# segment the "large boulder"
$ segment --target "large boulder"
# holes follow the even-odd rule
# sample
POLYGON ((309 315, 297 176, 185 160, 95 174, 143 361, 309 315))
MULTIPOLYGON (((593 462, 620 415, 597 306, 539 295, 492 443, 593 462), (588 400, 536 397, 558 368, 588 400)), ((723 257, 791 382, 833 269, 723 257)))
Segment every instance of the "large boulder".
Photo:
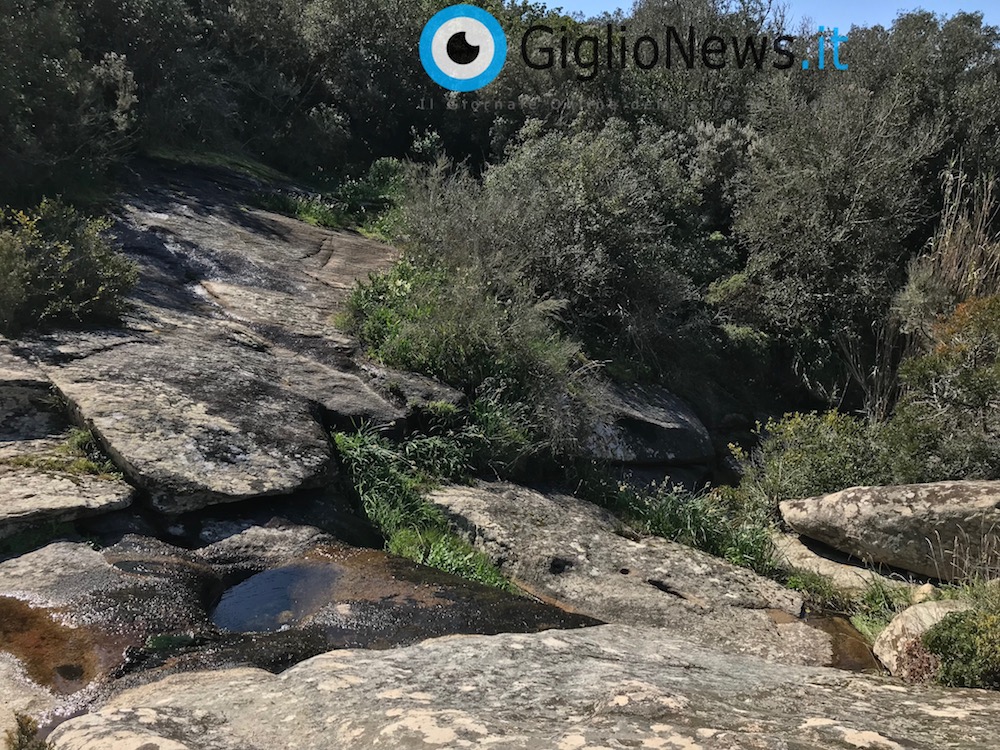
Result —
POLYGON ((457 529, 526 591, 546 600, 607 622, 657 626, 688 639, 723 650, 751 653, 792 663, 828 664, 833 659, 829 637, 798 620, 804 605, 799 595, 771 581, 700 551, 656 537, 628 538, 614 516, 594 505, 566 495, 541 493, 509 484, 446 487, 429 498, 449 515, 457 529))
POLYGON ((715 453, 709 433, 693 411, 684 401, 660 387, 614 386, 606 416, 597 425, 587 444, 590 455, 599 460, 632 467, 673 467, 710 464, 714 462, 715 453))
POLYGON ((995 539, 1000 523, 1000 482, 976 481, 955 481, 925 484, 882 487, 858 487, 823 496, 782 502, 780 508, 785 522, 802 536, 817 540, 866 562, 880 563, 934 578, 953 580, 994 570, 1000 562, 1000 548, 995 539))
POLYGON ((341 650, 318 656, 279 675, 248 669, 178 675, 122 693, 94 713, 77 717, 57 727, 51 736, 57 750, 108 750, 112 748, 159 748, 163 750, 326 750, 413 749, 497 747, 513 750, 607 748, 617 747, 784 750, 814 748, 829 750, 986 750, 994 748, 1000 728, 1000 696, 980 691, 900 686, 882 678, 822 668, 782 665, 703 648, 661 629, 611 625, 573 631, 442 638, 388 651, 341 650))
POLYGON ((892 675, 908 680, 915 679, 918 675, 913 674, 913 654, 922 652, 921 641, 924 634, 951 613, 968 610, 971 606, 968 602, 956 600, 943 600, 941 601, 928 601, 911 606, 894 617, 890 623, 880 634, 874 643, 873 650, 879 660, 892 675))

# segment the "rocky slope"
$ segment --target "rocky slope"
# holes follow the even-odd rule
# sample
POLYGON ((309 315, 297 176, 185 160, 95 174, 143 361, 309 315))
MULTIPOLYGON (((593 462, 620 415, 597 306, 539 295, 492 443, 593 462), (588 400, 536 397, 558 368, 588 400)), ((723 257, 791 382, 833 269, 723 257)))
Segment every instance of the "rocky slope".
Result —
MULTIPOLYGON (((122 200, 115 232, 141 272, 132 310, 121 328, 57 333, 0 345, 0 682, 0 731, 24 711, 59 724, 52 736, 57 750, 204 750, 353 747, 668 748, 986 748, 1000 723, 993 696, 909 687, 884 679, 823 669, 834 660, 829 636, 802 620, 803 599, 772 581, 680 545, 630 534, 606 512, 571 497, 500 484, 446 488, 432 497, 462 533, 530 594, 527 598, 478 586, 383 553, 380 538, 330 486, 338 468, 329 430, 370 424, 387 433, 402 434, 428 401, 460 402, 461 395, 427 378, 375 368, 334 324, 345 294, 356 280, 393 262, 394 250, 351 233, 326 230, 246 206, 261 185, 242 176, 147 165, 122 200), (73 425, 90 430, 114 466, 88 464, 75 454, 73 425)), ((589 448, 630 480, 706 478, 716 462, 711 438, 688 406, 663 390, 619 390, 589 448)), ((814 564, 808 553, 788 543, 787 553, 814 564)), ((861 573, 839 569, 852 582, 861 573)))

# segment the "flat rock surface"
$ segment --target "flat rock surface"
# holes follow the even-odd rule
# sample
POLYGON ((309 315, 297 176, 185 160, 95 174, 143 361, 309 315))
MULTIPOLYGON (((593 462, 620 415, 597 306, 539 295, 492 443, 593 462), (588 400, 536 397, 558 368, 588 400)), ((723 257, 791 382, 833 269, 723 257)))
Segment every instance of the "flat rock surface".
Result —
POLYGON ((44 523, 64 522, 128 507, 133 502, 134 492, 132 487, 116 479, 29 468, 11 468, 0 465, 0 539, 44 523))
POLYGON ((335 472, 327 426, 392 425, 405 417, 405 410, 375 389, 352 359, 357 345, 333 326, 332 319, 354 281, 393 263, 395 250, 349 232, 327 230, 242 205, 260 185, 239 177, 151 166, 146 180, 125 192, 116 227, 123 252, 138 264, 140 279, 133 296, 134 306, 122 329, 51 334, 25 344, 42 370, 132 483, 144 489, 160 512, 177 513, 258 496, 281 495, 327 483, 335 472))
POLYGON ((434 493, 430 500, 444 509, 458 529, 528 592, 607 622, 659 626, 681 637, 726 650, 760 655, 792 663, 829 664, 832 657, 828 636, 798 621, 804 605, 799 595, 756 574, 694 549, 654 537, 633 540, 617 533, 621 525, 608 513, 590 504, 565 495, 545 494, 508 484, 484 484, 472 487, 452 486, 434 493), (776 618, 770 610, 784 614, 776 618))
POLYGON ((33 365, 0 341, 0 539, 46 524, 54 524, 124 508, 131 504, 135 494, 132 487, 114 476, 94 476, 74 466, 74 461, 83 458, 82 454, 74 453, 69 446, 70 426, 65 413, 51 391, 52 383, 33 365))
POLYGON ((817 540, 861 560, 884 564, 926 576, 948 580, 992 574, 1000 564, 1000 546, 996 542, 997 530, 1000 526, 1000 482, 978 481, 955 481, 924 484, 881 487, 858 487, 819 497, 785 501, 780 504, 782 516, 788 525, 800 535, 817 540))
POLYGON ((25 673, 22 664, 8 654, 0 653, 0 737, 4 737, 8 731, 16 726, 15 713, 31 716, 38 716, 52 709, 57 703, 56 697, 48 690, 32 683, 25 673))
POLYGON ((348 650, 321 655, 277 675, 246 669, 179 675, 117 695, 98 712, 76 718, 57 727, 51 737, 57 750, 276 750, 485 748, 574 750, 626 747, 702 750, 943 750, 992 750, 1000 727, 1000 696, 987 692, 901 686, 886 679, 812 667, 779 665, 749 657, 706 650, 661 629, 609 625, 573 631, 442 638, 383 652, 348 650))

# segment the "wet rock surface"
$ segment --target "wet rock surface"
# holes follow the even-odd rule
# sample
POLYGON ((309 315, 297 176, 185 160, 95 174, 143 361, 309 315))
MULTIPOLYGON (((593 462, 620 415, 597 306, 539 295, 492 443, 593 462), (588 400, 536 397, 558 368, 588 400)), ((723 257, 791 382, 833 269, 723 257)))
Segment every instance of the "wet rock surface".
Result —
POLYGON ((957 481, 887 487, 858 487, 819 497, 781 502, 781 513, 790 527, 803 536, 817 540, 862 560, 888 565, 929 577, 952 580, 996 570, 1000 560, 1000 549, 995 541, 1000 522, 1000 482, 976 481, 957 481))
POLYGON ((108 690, 112 684, 136 685, 179 671, 251 666, 277 671, 336 647, 388 648, 446 634, 523 632, 594 625, 598 621, 440 573, 378 551, 348 547, 315 528, 276 523, 269 527, 254 526, 193 551, 132 534, 100 551, 82 542, 60 542, 0 563, 0 650, 14 657, 26 680, 43 696, 58 696, 40 705, 57 716, 71 714, 108 690))
POLYGON ((610 625, 573 631, 442 638, 391 651, 339 651, 313 658, 279 675, 248 669, 178 675, 119 694, 97 712, 65 722, 51 735, 57 750, 114 750, 143 747, 224 750, 415 748, 495 747, 524 749, 621 747, 731 749, 925 750, 993 748, 1000 725, 1000 696, 984 692, 901 686, 886 679, 814 667, 782 665, 698 647, 661 629, 610 625))
POLYGON ((798 595, 772 581, 694 549, 657 538, 629 539, 617 533, 621 525, 608 513, 590 504, 565 495, 545 494, 508 484, 482 484, 471 487, 450 486, 433 494, 430 498, 450 516, 456 528, 529 592, 604 621, 662 627, 675 635, 725 650, 755 654, 792 663, 829 664, 832 659, 829 637, 799 621, 804 603, 798 595), (791 616, 779 622, 766 611, 775 610, 791 616))

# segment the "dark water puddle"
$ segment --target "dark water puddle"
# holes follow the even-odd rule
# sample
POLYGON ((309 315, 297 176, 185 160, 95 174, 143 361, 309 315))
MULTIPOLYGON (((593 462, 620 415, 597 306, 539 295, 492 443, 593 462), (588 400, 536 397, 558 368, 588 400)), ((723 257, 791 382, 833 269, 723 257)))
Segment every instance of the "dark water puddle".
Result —
POLYGON ((874 655, 868 642, 845 616, 827 615, 807 619, 808 624, 828 634, 833 644, 833 667, 856 672, 882 671, 882 667, 874 655))
MULTIPOLYGON (((883 671, 868 642, 845 616, 829 614, 810 614, 805 619, 806 623, 830 636, 832 651, 832 667, 855 672, 883 671)), ((777 625, 798 622, 799 618, 780 610, 768 610, 772 619, 777 625)))
POLYGON ((296 625, 323 605, 342 573, 335 565, 317 562, 295 564, 259 573, 226 591, 212 615, 212 622, 222 630, 232 632, 274 632, 296 625))
POLYGON ((377 550, 332 545, 318 548, 293 563, 255 575, 225 591, 211 618, 214 625, 227 633, 274 633, 291 629, 324 633, 327 648, 352 647, 375 648, 402 645, 433 636, 466 633, 524 632, 595 625, 598 621, 398 558, 377 550))
POLYGON ((19 600, 0 596, 0 650, 11 653, 21 661, 29 677, 35 682, 60 694, 67 695, 79 691, 95 678, 120 661, 122 649, 121 645, 108 638, 103 638, 83 628, 71 628, 57 622, 50 611, 35 608, 19 600))

